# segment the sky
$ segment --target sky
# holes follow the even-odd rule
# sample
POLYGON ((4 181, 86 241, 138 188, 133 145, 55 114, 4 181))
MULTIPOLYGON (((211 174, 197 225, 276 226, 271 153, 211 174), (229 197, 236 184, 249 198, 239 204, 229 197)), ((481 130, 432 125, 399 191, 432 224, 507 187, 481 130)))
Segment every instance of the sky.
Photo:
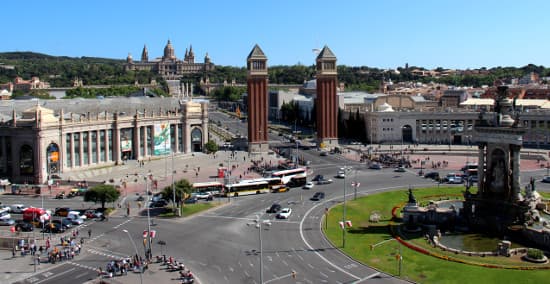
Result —
POLYGON ((511 66, 520 67, 529 64, 550 66, 550 1, 544 0, 513 1, 509 0, 320 0, 235 0, 231 1, 215 0, 101 0, 85 1, 63 0, 29 0, 25 1, 4 1, 1 5, 3 26, 0 52, 19 51, 30 51, 59 56, 79 57, 83 56, 125 59, 130 52, 135 60, 139 60, 143 46, 147 45, 150 59, 162 56, 167 41, 171 40, 178 58, 184 58, 185 49, 192 45, 196 62, 202 62, 207 51, 214 65, 245 66, 247 56, 256 43, 260 46, 268 58, 268 65, 314 65, 316 55, 313 50, 327 45, 337 57, 339 64, 389 69, 406 66, 418 66, 431 69, 439 67, 457 69, 470 69, 484 67, 511 66))

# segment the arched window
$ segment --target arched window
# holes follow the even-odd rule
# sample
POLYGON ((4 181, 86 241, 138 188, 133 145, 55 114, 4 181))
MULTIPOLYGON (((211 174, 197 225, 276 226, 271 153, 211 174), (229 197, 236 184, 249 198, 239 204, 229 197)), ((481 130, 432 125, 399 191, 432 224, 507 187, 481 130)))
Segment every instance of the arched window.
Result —
POLYGON ((23 145, 20 150, 19 156, 20 166, 20 174, 23 175, 33 175, 34 171, 34 169, 33 150, 31 146, 27 145, 23 145))

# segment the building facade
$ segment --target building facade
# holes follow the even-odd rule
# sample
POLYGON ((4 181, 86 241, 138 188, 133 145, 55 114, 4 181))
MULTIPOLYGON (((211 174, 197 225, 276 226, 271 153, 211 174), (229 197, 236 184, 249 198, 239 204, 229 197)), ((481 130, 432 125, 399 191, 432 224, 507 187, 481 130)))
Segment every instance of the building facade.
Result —
POLYGON ((72 171, 120 164, 127 160, 141 160, 155 156, 164 156, 178 153, 201 152, 208 138, 208 103, 204 101, 190 101, 180 102, 176 100, 164 98, 142 98, 144 109, 132 108, 133 103, 109 102, 118 106, 119 110, 113 112, 97 109, 96 100, 78 100, 80 105, 86 105, 97 112, 75 113, 65 113, 63 108, 66 104, 54 105, 50 109, 39 104, 20 111, 12 110, 11 119, 3 119, 0 125, 0 175, 15 183, 43 184, 53 175, 66 174, 72 171), (167 107, 163 108, 151 100, 155 100, 167 107))
POLYGON ((210 71, 214 69, 214 65, 211 61, 207 52, 202 63, 195 63, 195 55, 191 45, 188 50, 187 48, 183 60, 178 59, 175 55, 175 51, 169 39, 166 46, 165 45, 163 56, 150 61, 148 49, 144 45, 140 61, 134 61, 131 54, 128 55, 125 66, 125 70, 130 71, 130 70, 137 71, 152 71, 162 76, 166 79, 177 79, 186 74, 190 74, 201 73, 206 71, 210 71))

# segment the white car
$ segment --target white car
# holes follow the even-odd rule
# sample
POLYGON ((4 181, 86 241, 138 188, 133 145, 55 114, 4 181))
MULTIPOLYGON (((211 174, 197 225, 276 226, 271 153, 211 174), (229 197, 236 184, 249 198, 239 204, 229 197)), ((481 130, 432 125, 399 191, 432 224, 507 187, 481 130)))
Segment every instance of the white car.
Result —
POLYGON ((80 212, 78 211, 69 211, 68 216, 67 214, 67 218, 74 219, 82 219, 84 220, 88 218, 84 215, 80 214, 80 212))
POLYGON ((343 170, 339 171, 338 170, 337 177, 340 178, 345 178, 345 171, 341 171, 343 170))
POLYGON ((84 219, 80 218, 71 218, 67 217, 67 220, 70 220, 71 223, 75 225, 80 225, 84 223, 84 219))
POLYGON ((279 219, 288 219, 291 214, 292 211, 291 208, 283 208, 277 215, 276 217, 279 219))
POLYGON ((314 187, 314 183, 312 182, 308 182, 302 187, 305 189, 312 189, 314 187))
POLYGON ((207 199, 213 195, 209 192, 197 192, 192 196, 194 196, 198 199, 207 199))
POLYGON ((6 211, 2 211, 1 213, 0 211, 0 219, 11 219, 11 214, 6 211))
POLYGON ((25 205, 21 204, 14 204, 10 206, 10 212, 12 213, 16 213, 21 214, 27 207, 25 205))

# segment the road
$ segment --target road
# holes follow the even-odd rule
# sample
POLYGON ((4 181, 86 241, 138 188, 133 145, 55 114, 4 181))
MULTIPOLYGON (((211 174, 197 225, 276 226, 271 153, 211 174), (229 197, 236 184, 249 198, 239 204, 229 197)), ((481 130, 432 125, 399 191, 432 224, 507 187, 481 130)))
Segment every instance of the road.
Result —
MULTIPOLYGON (((311 162, 309 176, 320 174, 335 180, 331 185, 316 185, 310 191, 295 187, 288 192, 257 195, 217 200, 224 204, 215 209, 184 219, 157 219, 154 228, 158 233, 153 243, 153 255, 168 254, 185 263, 194 273, 201 283, 260 283, 260 250, 263 256, 263 283, 352 283, 378 272, 349 258, 328 242, 321 233, 322 219, 325 209, 342 201, 345 187, 347 198, 353 198, 354 193, 350 185, 352 180, 360 182, 359 196, 390 190, 435 185, 432 181, 418 176, 416 170, 408 170, 403 173, 394 173, 393 169, 371 170, 359 163, 347 160, 339 155, 320 156, 317 150, 300 150, 300 155, 311 162), (276 220, 274 214, 264 213, 273 202, 292 208, 293 212, 288 220, 276 220), (353 167, 345 179, 334 178, 339 167, 353 167), (308 199, 317 191, 326 192, 326 198, 316 202, 308 199), (260 233, 254 221, 258 220, 269 220, 271 225, 263 225, 260 233), (157 245, 160 240, 166 242, 165 246, 157 245), (297 279, 291 279, 293 270, 297 279)), ((137 246, 139 254, 143 255, 142 232, 147 226, 147 219, 139 216, 126 218, 119 213, 119 217, 112 217, 109 222, 92 222, 87 224, 94 232, 91 240, 87 240, 82 255, 69 262, 62 263, 47 271, 36 274, 19 283, 82 283, 97 276, 95 269, 100 266, 104 267, 109 260, 132 255, 136 253, 124 230, 128 230, 137 246)), ((381 274, 368 283, 400 283, 404 281, 381 274)), ((544 175, 544 169, 521 173, 524 185, 531 176, 544 175)), ((236 129, 246 129, 246 124, 237 120, 228 122, 236 129)), ((550 191, 550 185, 537 183, 537 189, 550 191)), ((129 283, 136 283, 137 275, 129 275, 119 279, 131 279, 129 283)), ((166 279, 173 280, 169 275, 166 279)))

